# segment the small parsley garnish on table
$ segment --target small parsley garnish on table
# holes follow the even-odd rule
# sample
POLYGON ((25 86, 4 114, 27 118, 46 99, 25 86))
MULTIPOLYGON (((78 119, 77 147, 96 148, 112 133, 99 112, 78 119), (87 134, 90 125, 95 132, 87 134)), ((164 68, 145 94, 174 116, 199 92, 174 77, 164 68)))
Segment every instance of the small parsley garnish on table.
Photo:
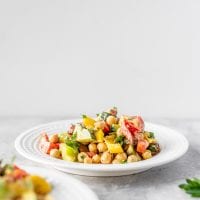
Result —
POLYGON ((185 192, 189 194, 193 197, 200 197, 200 179, 194 178, 192 179, 186 179, 186 183, 184 184, 179 185, 180 188, 184 190, 185 190, 185 192))

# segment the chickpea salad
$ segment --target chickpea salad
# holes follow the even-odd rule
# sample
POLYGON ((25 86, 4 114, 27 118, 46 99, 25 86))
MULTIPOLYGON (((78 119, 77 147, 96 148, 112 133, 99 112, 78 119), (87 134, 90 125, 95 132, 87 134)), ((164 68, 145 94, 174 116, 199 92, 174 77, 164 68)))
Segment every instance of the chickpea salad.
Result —
POLYGON ((114 107, 96 115, 98 116, 94 118, 82 114, 82 120, 80 123, 72 124, 69 126, 67 131, 63 133, 56 133, 52 135, 48 135, 48 133, 42 133, 40 137, 39 145, 42 152, 52 157, 68 161, 91 164, 120 164, 136 162, 152 158, 154 156, 160 152, 160 147, 155 137, 153 132, 146 131, 143 119, 139 116, 129 116, 125 115, 119 116, 117 114, 117 108, 114 107))
POLYGON ((2 164, 2 161, 0 161, 0 199, 3 200, 52 200, 50 193, 52 189, 52 186, 42 177, 36 175, 32 175, 21 169, 15 165, 11 164, 2 164))

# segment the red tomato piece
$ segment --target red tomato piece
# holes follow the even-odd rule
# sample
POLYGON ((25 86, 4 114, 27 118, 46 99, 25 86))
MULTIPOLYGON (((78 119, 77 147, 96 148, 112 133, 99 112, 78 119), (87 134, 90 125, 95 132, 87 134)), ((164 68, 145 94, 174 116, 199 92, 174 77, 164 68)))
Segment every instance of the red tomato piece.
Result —
POLYGON ((142 132, 144 129, 144 123, 143 119, 139 116, 134 116, 132 120, 131 120, 134 125, 134 127, 138 129, 139 132, 142 132))
POLYGON ((54 143, 56 149, 59 149, 60 144, 58 143, 54 143))
POLYGON ((136 137, 138 133, 139 129, 136 127, 134 125, 131 121, 127 120, 124 120, 121 127, 122 131, 122 132, 125 136, 130 142, 132 144, 133 144, 135 139, 137 139, 137 137, 136 137))
POLYGON ((40 147, 42 151, 43 152, 47 154, 49 154, 52 148, 53 149, 58 149, 59 148, 59 144, 57 143, 46 142, 42 142, 41 144, 40 142, 40 147))
POLYGON ((20 169, 18 166, 14 165, 14 171, 16 169, 20 169))
POLYGON ((127 128, 131 133, 132 135, 136 135, 134 134, 136 133, 140 130, 136 127, 135 126, 132 122, 131 122, 127 120, 124 120, 124 123, 127 128))
POLYGON ((147 148, 149 145, 149 143, 145 140, 139 140, 137 146, 137 150, 136 148, 137 152, 142 153, 144 153, 147 148))
POLYGON ((29 174, 27 172, 21 169, 18 168, 14 170, 13 173, 13 177, 16 179, 20 179, 27 176, 29 174))
POLYGON ((128 139, 131 144, 135 143, 134 142, 134 139, 132 134, 126 126, 125 123, 122 123, 121 129, 124 136, 128 139))
POLYGON ((106 122, 103 130, 103 131, 105 134, 109 132, 110 131, 110 127, 106 122))
POLYGON ((97 153, 92 152, 86 152, 89 157, 91 158, 97 153))

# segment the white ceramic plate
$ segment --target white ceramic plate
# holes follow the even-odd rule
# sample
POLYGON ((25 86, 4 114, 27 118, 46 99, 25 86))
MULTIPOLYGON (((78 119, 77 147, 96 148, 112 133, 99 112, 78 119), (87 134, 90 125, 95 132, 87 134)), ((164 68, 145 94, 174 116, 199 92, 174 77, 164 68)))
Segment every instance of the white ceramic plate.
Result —
POLYGON ((65 121, 60 121, 42 125, 31 129, 23 133, 17 138, 15 142, 15 146, 17 150, 20 154, 28 159, 38 162, 38 163, 50 165, 55 168, 65 172, 82 175, 93 176, 118 176, 138 173, 149 169, 158 166, 171 162, 179 158, 187 151, 188 147, 188 142, 184 136, 176 131, 169 128, 163 126, 150 123, 145 123, 145 130, 149 131, 154 132, 157 139, 161 147, 161 152, 157 155, 150 159, 133 163, 123 164, 85 164, 73 162, 69 162, 53 158, 46 154, 42 153, 39 147, 39 142, 38 137, 42 132, 46 132, 49 134, 64 132, 66 132, 68 125, 74 123, 81 120, 67 120, 65 121))
POLYGON ((18 165, 20 167, 28 172, 28 173, 33 174, 39 175, 46 178, 53 186, 52 195, 54 199, 55 200, 71 199, 76 200, 98 200, 97 196, 84 184, 81 182, 75 179, 70 176, 57 171, 45 168, 28 166, 18 165))

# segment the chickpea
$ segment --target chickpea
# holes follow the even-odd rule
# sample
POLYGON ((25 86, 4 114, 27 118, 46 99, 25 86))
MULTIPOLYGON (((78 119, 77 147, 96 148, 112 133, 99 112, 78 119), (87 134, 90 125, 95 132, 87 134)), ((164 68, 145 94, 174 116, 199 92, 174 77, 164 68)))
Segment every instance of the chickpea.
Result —
POLYGON ((88 157, 84 158, 84 163, 88 164, 92 164, 92 158, 91 158, 87 156, 88 157))
POLYGON ((51 157, 57 158, 61 158, 61 154, 59 150, 57 149, 51 149, 50 154, 51 157))
POLYGON ((152 156, 151 151, 150 150, 146 150, 142 155, 143 159, 146 159, 144 160, 151 158, 152 156))
POLYGON ((105 122, 102 120, 95 122, 94 127, 97 129, 104 129, 105 125, 105 122))
POLYGON ((138 159, 138 161, 142 160, 141 156, 140 156, 137 152, 136 155, 138 159))
POLYGON ((107 151, 107 145, 104 143, 98 143, 97 146, 97 148, 99 152, 103 152, 107 151))
POLYGON ((131 155, 135 153, 135 151, 133 145, 130 145, 129 143, 127 150, 126 151, 128 155, 131 155))
POLYGON ((120 136, 124 134, 123 133, 121 129, 122 128, 118 128, 116 134, 118 135, 116 136, 120 136))
POLYGON ((78 157, 78 162, 79 162, 83 163, 85 158, 89 156, 84 152, 82 152, 78 154, 77 159, 78 157))
POLYGON ((80 144, 79 149, 80 152, 88 152, 89 151, 87 146, 82 144, 80 144))
POLYGON ((59 139, 58 134, 53 134, 55 135, 51 135, 49 138, 49 142, 54 143, 58 143, 59 141, 59 139))
POLYGON ((115 159, 112 161, 112 164, 121 164, 121 162, 119 160, 115 159))
POLYGON ((94 143, 90 143, 88 146, 89 151, 92 152, 97 153, 97 145, 94 143))
POLYGON ((127 154, 125 153, 118 153, 115 157, 115 159, 119 161, 120 162, 126 161, 127 159, 127 154))
POLYGON ((92 162, 97 164, 101 162, 101 156, 97 154, 95 154, 92 158, 92 162))
POLYGON ((106 120, 107 124, 109 124, 111 127, 112 124, 116 124, 117 121, 116 117, 115 117, 111 115, 112 116, 108 116, 106 120))
POLYGON ((135 155, 129 155, 127 161, 128 163, 135 162, 139 161, 137 156, 135 155))
POLYGON ((107 152, 104 152, 101 157, 101 163, 106 164, 110 164, 112 161, 112 157, 111 153, 107 152))

